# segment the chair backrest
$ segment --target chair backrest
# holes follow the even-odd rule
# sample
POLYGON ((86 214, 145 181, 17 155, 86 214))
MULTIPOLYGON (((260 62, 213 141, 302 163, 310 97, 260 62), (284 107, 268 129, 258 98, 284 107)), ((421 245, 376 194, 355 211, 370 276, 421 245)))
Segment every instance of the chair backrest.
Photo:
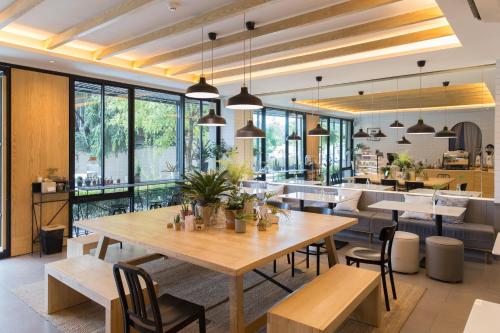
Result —
POLYGON ((340 184, 341 182, 341 178, 339 173, 333 173, 331 178, 332 184, 340 184))
POLYGON ((414 189, 423 188, 424 188, 424 183, 422 182, 406 181, 405 184, 406 190, 409 191, 414 189))
POLYGON ((267 204, 278 208, 280 209, 289 210, 291 209, 289 204, 281 202, 273 201, 271 201, 271 200, 267 202, 267 204))
POLYGON ((182 204, 184 199, 184 193, 182 192, 177 192, 172 195, 168 203, 169 206, 178 205, 182 204))
POLYGON ((392 247, 394 237, 397 227, 394 223, 392 226, 383 227, 380 232, 379 236, 379 240, 382 242, 381 253, 381 259, 385 258, 385 254, 387 254, 388 261, 389 260, 391 259, 392 247))
POLYGON ((441 174, 437 174, 437 178, 451 178, 449 174, 445 174, 439 173, 441 174))
POLYGON ((467 187, 467 183, 461 183, 460 186, 460 190, 462 191, 466 191, 467 187))
POLYGON ((357 178, 353 178, 355 179, 355 183, 360 184, 366 184, 366 183, 368 179, 369 178, 365 178, 355 177, 357 178))
POLYGON ((323 207, 305 206, 303 210, 304 212, 308 212, 312 213, 330 215, 334 215, 334 210, 329 208, 323 207))
POLYGON ((113 265, 113 272, 115 281, 118 291, 123 312, 125 332, 129 332, 131 327, 142 333, 154 333, 163 332, 162 320, 152 279, 142 268, 137 267, 123 263, 118 263, 113 265), (152 318, 149 318, 147 310, 148 309, 142 289, 141 280, 145 283, 152 312, 152 318), (131 306, 129 306, 122 278, 122 272, 126 281, 130 295, 130 300, 131 306))
POLYGON ((397 189, 398 184, 398 180, 394 179, 381 179, 381 185, 392 186, 393 186, 394 191, 398 190, 397 189))

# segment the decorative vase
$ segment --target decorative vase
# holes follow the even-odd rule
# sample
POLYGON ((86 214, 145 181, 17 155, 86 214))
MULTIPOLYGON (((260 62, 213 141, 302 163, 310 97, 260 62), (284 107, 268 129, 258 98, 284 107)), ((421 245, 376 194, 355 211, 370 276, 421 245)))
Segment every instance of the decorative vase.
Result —
POLYGON ((189 215, 185 217, 185 219, 184 223, 185 227, 184 230, 187 231, 193 231, 195 228, 194 216, 193 215, 189 215))
POLYGON ((235 220, 236 212, 233 210, 225 210, 226 228, 229 229, 234 230, 235 228, 235 220))
POLYGON ((182 211, 181 209, 180 214, 181 218, 184 219, 188 216, 192 215, 192 211, 182 211))
POLYGON ((235 232, 238 233, 245 233, 246 231, 246 221, 243 219, 235 219, 235 232))
POLYGON ((175 231, 180 231, 181 229, 181 224, 179 223, 174 223, 174 227, 175 231))
POLYGON ((200 206, 200 204, 197 208, 198 214, 202 217, 203 223, 207 226, 212 225, 210 224, 214 222, 210 220, 212 219, 211 218, 213 213, 214 207, 210 205, 200 206))

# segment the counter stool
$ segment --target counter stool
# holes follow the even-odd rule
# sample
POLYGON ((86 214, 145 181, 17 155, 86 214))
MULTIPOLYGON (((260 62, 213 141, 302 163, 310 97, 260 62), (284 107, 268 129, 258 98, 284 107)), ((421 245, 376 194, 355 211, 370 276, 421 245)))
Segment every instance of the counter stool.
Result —
POLYGON ((158 200, 154 200, 150 201, 149 209, 151 210, 152 209, 162 208, 162 202, 158 200))
POLYGON ((464 250, 463 242, 457 239, 440 236, 432 236, 426 238, 426 274, 431 278, 442 281, 449 282, 461 282, 463 278, 464 250))
POLYGON ((396 231, 393 242, 391 259, 392 263, 392 267, 395 272, 411 274, 419 272, 419 237, 417 234, 401 231, 396 231))

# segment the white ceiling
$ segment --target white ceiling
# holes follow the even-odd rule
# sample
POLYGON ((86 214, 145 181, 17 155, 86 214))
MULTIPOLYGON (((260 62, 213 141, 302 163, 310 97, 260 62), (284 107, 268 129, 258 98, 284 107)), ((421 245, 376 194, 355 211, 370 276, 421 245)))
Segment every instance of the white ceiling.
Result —
MULTIPOLYGON (((417 73, 416 60, 427 59, 426 71, 431 71, 495 63, 500 57, 500 23, 484 23, 474 19, 465 0, 404 0, 400 2, 353 15, 349 15, 260 37, 254 40, 253 47, 259 47, 310 35, 359 22, 403 13, 409 8, 424 8, 437 3, 445 15, 463 47, 407 55, 384 59, 376 59, 345 65, 324 67, 297 72, 277 74, 270 77, 253 78, 252 89, 254 93, 267 93, 292 89, 310 88, 315 86, 314 76, 320 75, 324 77, 322 85, 327 85, 417 73)), ((92 50, 160 28, 232 2, 228 0, 180 0, 181 4, 175 12, 168 11, 168 0, 157 0, 110 23, 103 29, 98 29, 71 43, 70 46, 86 47, 92 50)), ((1 61, 121 81, 127 81, 148 86, 180 91, 187 87, 188 83, 166 77, 143 74, 135 71, 64 56, 0 41, 0 57, 1 61), (55 64, 48 61, 55 60, 55 64)), ((9 32, 28 31, 41 39, 49 37, 77 23, 85 20, 122 1, 118 0, 46 0, 1 30, 9 32)), ((342 1, 316 0, 274 0, 269 3, 247 11, 247 20, 267 23, 342 1)), ((124 53, 118 57, 132 60, 145 56, 149 56, 200 42, 200 28, 164 39, 160 39, 124 53)), ((204 32, 213 31, 226 35, 243 30, 243 15, 237 15, 223 21, 208 25, 204 32)), ((431 85, 446 79, 455 82, 468 82, 479 75, 478 73, 464 73, 445 78, 437 77, 426 82, 431 85)), ((217 84, 222 95, 229 96, 239 92, 240 82, 217 84)), ((291 96, 266 96, 263 101, 278 106, 289 106, 291 96)), ((241 53, 240 43, 215 50, 214 56, 241 53)), ((340 89, 325 90, 323 95, 351 94, 362 88, 353 86, 340 89)), ((161 66, 199 61, 200 55, 196 54, 161 66)), ((376 84, 374 90, 393 89, 394 82, 376 84)), ((415 86, 415 80, 401 81, 401 85, 415 86)), ((13 1, 0 0, 0 9, 9 5, 13 1)), ((490 74, 485 73, 486 80, 492 90, 490 74)), ((370 91, 371 86, 365 86, 362 90, 370 91)), ((306 91, 307 99, 312 95, 306 91)))

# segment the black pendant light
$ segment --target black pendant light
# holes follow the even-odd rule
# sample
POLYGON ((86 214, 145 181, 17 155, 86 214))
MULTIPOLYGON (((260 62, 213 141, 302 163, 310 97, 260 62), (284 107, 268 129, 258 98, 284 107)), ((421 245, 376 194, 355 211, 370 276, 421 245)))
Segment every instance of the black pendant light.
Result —
MULTIPOLYGON (((246 86, 246 40, 244 40, 244 47, 243 58, 244 62, 243 71, 244 76, 243 84, 241 88, 240 93, 228 99, 228 102, 226 106, 228 109, 241 110, 251 110, 262 109, 263 107, 262 101, 257 97, 251 94, 246 86)), ((250 78, 250 87, 251 85, 251 33, 255 28, 255 22, 250 21, 246 23, 246 27, 249 32, 250 30, 250 52, 250 68, 249 72, 250 78)))
POLYGON ((240 129, 236 131, 236 133, 235 137, 239 139, 248 139, 261 138, 265 138, 265 132, 259 128, 254 125, 252 120, 247 120, 247 125, 240 129))
MULTIPOLYGON (((308 136, 313 136, 320 137, 329 136, 330 134, 328 130, 321 127, 320 123, 318 122, 317 126, 313 129, 308 132, 308 136)), ((319 115, 319 97, 320 83, 322 80, 322 76, 316 76, 317 86, 317 107, 318 117, 319 115)))
POLYGON ((408 145, 412 143, 404 137, 406 136, 402 136, 402 139, 397 141, 397 144, 406 145, 408 145))
POLYGON ((397 100, 396 119, 394 122, 389 125, 389 128, 403 128, 405 127, 403 123, 402 123, 398 120, 399 110, 399 80, 396 80, 397 86, 397 97, 396 95, 397 100))
MULTIPOLYGON (((438 132, 435 134, 435 138, 441 138, 445 139, 456 138, 456 133, 448 129, 447 124, 446 126, 447 121, 446 108, 443 112, 445 113, 445 124, 442 130, 438 132)), ((444 81, 443 83, 443 87, 445 87, 445 93, 444 91, 446 103, 447 103, 447 88, 449 85, 449 81, 444 81)))
POLYGON ((385 138, 387 137, 381 130, 380 128, 379 130, 376 134, 375 133, 373 137, 376 138, 385 138))
MULTIPOLYGON (((208 99, 217 98, 220 96, 218 90, 215 86, 211 85, 206 82, 206 78, 204 76, 204 49, 203 26, 202 29, 202 40, 201 44, 202 46, 201 75, 199 79, 199 82, 187 88, 186 92, 186 96, 190 98, 204 99, 208 99)), ((209 37, 212 41, 212 45, 213 45, 213 41, 216 37, 216 33, 209 33, 209 37)), ((213 66, 212 68, 212 85, 213 83, 213 66)), ((212 47, 212 64, 213 62, 213 46, 212 47)))
MULTIPOLYGON (((362 128, 359 128, 358 132, 354 133, 352 137, 354 139, 365 139, 370 137, 370 135, 368 133, 364 132, 362 128)), ((361 99, 361 95, 362 97, 364 93, 364 91, 359 91, 358 93, 361 99)))
POLYGON ((204 116, 199 119, 197 125, 202 126, 226 126, 226 120, 222 117, 216 114, 214 109, 210 109, 208 114, 204 116))
POLYGON ((406 132, 408 134, 433 134, 435 133, 435 129, 431 126, 425 124, 422 118, 421 94, 422 84, 422 68, 425 66, 426 62, 425 60, 421 60, 417 62, 417 64, 420 70, 420 74, 419 76, 420 80, 419 95, 420 110, 418 123, 408 128, 406 132))
MULTIPOLYGON (((295 121, 296 126, 296 130, 292 132, 292 134, 287 137, 287 140, 290 141, 298 141, 302 140, 300 136, 296 132, 298 128, 298 118, 296 113, 295 112, 296 119, 296 123, 295 121)), ((296 99, 295 97, 291 99, 293 104, 293 108, 295 109, 295 105, 296 99)))

